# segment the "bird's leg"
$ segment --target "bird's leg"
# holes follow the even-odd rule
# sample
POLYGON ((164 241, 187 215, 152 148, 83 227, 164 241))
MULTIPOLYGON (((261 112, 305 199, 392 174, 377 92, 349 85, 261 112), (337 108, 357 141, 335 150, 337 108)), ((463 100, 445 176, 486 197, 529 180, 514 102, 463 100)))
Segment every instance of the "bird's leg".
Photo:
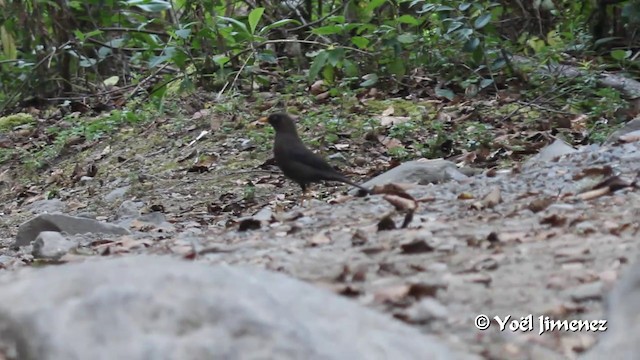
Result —
POLYGON ((308 191, 306 184, 301 184, 302 192, 300 207, 304 207, 304 202, 307 195, 307 189, 308 191))

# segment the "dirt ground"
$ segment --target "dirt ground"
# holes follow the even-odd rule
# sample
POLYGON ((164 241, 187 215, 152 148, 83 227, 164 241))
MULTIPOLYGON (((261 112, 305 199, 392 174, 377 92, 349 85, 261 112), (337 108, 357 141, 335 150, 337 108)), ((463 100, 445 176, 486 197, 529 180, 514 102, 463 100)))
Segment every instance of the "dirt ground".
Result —
POLYGON ((202 262, 252 265, 287 274, 330 289, 364 305, 386 313, 443 339, 450 346, 476 353, 488 359, 533 359, 574 358, 594 344, 600 331, 594 327, 588 331, 540 331, 539 320, 603 320, 603 298, 626 266, 637 258, 640 204, 638 192, 631 184, 640 170, 637 143, 606 147, 589 147, 556 161, 542 162, 440 184, 415 186, 407 190, 415 199, 423 199, 406 229, 378 230, 382 219, 389 217, 398 228, 405 217, 380 195, 358 198, 345 196, 346 186, 314 186, 316 198, 302 207, 297 205, 300 189, 282 177, 273 166, 263 164, 271 154, 252 150, 241 135, 206 138, 191 146, 164 133, 152 135, 142 132, 139 136, 100 142, 78 156, 69 156, 28 183, 20 184, 16 166, 5 172, 0 250, 6 270, 31 265, 35 260, 26 248, 16 252, 8 246, 15 237, 18 224, 34 216, 30 205, 51 196, 63 200, 66 214, 92 214, 101 220, 115 221, 122 202, 128 199, 141 204, 143 212, 161 211, 172 227, 156 227, 132 223, 137 235, 118 240, 93 241, 61 259, 73 262, 87 256, 125 256, 130 253, 170 254, 202 262), (192 160, 180 162, 192 152, 211 156, 208 171, 196 172, 192 160), (94 176, 72 181, 72 174, 93 165, 97 170, 94 176), (525 330, 498 330, 507 317, 525 330), (492 319, 488 330, 477 329, 480 314, 492 319), (254 224, 248 231, 238 231, 242 224, 254 224))

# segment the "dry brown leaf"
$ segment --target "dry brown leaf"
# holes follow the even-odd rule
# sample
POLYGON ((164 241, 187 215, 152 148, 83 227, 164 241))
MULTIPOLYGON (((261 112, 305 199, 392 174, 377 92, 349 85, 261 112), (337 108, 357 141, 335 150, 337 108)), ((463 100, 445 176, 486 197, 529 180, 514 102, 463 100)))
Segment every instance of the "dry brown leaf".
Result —
POLYGON ((419 239, 400 245, 403 254, 417 254, 421 253, 432 252, 435 248, 429 244, 425 240, 419 239))
POLYGON ((640 131, 634 131, 634 132, 623 135, 621 135, 618 139, 618 141, 624 143, 628 143, 640 141, 640 131))
POLYGON ((580 180, 586 177, 601 177, 610 176, 613 174, 613 170, 611 166, 607 165, 602 167, 595 167, 583 169, 580 173, 574 175, 573 178, 574 181, 580 180))
POLYGON ((398 302, 406 297, 409 293, 410 289, 410 285, 406 284, 391 286, 378 290, 373 293, 374 298, 374 302, 379 303, 393 303, 398 302))
POLYGON ((53 171, 52 172, 45 182, 47 185, 52 184, 62 184, 63 182, 64 177, 64 173, 62 169, 57 169, 53 171))
POLYGON ((315 99, 318 101, 326 101, 330 96, 330 92, 328 91, 321 93, 315 96, 315 99))
POLYGON ((316 80, 310 87, 310 93, 313 95, 319 95, 319 94, 324 92, 324 81, 322 80, 316 80))
POLYGON ((351 242, 353 247, 354 246, 361 246, 367 243, 368 241, 368 235, 367 237, 368 232, 363 229, 357 229, 355 233, 353 234, 351 242))
POLYGON ((540 223, 543 224, 548 224, 555 227, 559 227, 564 226, 567 222, 567 218, 564 216, 556 214, 552 214, 550 215, 545 217, 541 219, 540 223))
POLYGON ((413 200, 414 198, 405 191, 415 185, 411 184, 389 183, 384 185, 377 185, 373 187, 372 192, 374 194, 386 194, 399 196, 408 199, 413 200))
POLYGON ((391 137, 380 135, 378 135, 378 141, 388 149, 396 148, 398 147, 402 147, 402 145, 401 141, 391 137))
POLYGON ((312 237, 308 243, 308 245, 313 247, 317 246, 324 245, 331 243, 332 241, 329 237, 325 232, 321 232, 317 233, 312 237))
POLYGON ((460 194, 459 194, 457 198, 459 200, 470 200, 475 198, 473 194, 465 192, 460 194))
POLYGON ((379 221, 377 225, 377 231, 385 231, 392 230, 396 229, 396 225, 391 216, 391 214, 388 214, 379 221))
POLYGON ((390 116, 394 114, 395 110, 393 106, 389 106, 388 108, 383 111, 381 115, 384 116, 390 116))
POLYGON ((147 222, 143 222, 141 221, 136 219, 131 222, 130 227, 132 229, 137 231, 146 232, 153 230, 156 226, 152 224, 147 222))
POLYGON ((546 208, 554 202, 554 199, 550 197, 545 198, 537 199, 528 204, 527 208, 531 211, 535 213, 545 210, 546 208))
POLYGON ((247 218, 240 221, 238 227, 238 232, 242 232, 250 230, 257 230, 261 228, 261 221, 258 220, 253 218, 247 218))
POLYGON ((482 205, 487 208, 492 208, 502 202, 501 194, 501 190, 497 187, 495 187, 484 197, 482 201, 482 205))
POLYGON ((387 194, 382 197, 391 204, 398 211, 413 211, 417 208, 417 204, 415 200, 406 198, 396 195, 391 195, 387 194))
POLYGON ((385 115, 377 117, 379 121, 380 125, 385 127, 404 123, 412 119, 410 117, 400 116, 383 116, 385 115))

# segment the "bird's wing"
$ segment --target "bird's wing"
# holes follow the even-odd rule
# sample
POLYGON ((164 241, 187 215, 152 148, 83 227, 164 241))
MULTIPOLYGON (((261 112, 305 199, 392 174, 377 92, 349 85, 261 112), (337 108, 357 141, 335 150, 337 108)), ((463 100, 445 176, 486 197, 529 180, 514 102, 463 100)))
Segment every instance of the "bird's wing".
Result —
POLYGON ((290 158, 294 161, 305 164, 307 166, 319 171, 327 173, 335 174, 339 174, 336 170, 323 159, 318 155, 303 147, 291 147, 287 150, 289 150, 290 158))

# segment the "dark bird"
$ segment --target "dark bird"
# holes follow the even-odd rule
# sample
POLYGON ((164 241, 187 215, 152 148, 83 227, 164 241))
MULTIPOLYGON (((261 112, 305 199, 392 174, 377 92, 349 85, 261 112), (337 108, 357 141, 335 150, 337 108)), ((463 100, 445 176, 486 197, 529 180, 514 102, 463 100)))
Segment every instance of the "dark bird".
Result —
POLYGON ((275 160, 279 168, 281 169, 285 176, 299 184, 303 192, 303 201, 309 184, 323 181, 333 181, 345 183, 358 188, 368 194, 370 190, 349 180, 346 176, 336 170, 319 156, 315 154, 306 147, 298 135, 295 125, 292 119, 288 114, 282 113, 274 113, 267 117, 260 118, 259 122, 264 123, 268 122, 275 130, 275 138, 273 151, 275 160))

